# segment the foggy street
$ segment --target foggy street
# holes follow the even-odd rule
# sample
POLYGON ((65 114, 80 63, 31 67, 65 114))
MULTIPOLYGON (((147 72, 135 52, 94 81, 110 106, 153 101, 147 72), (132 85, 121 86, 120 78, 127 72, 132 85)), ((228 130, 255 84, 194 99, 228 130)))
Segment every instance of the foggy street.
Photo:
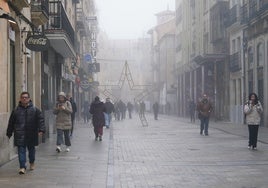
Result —
POLYGON ((208 187, 257 188, 266 188, 268 183, 266 176, 268 172, 268 152, 267 138, 263 138, 268 132, 267 128, 262 128, 259 135, 258 150, 254 151, 247 148, 247 127, 239 125, 230 125, 222 123, 216 123, 211 120, 209 131, 209 136, 203 136, 199 134, 199 121, 193 124, 187 119, 168 116, 159 116, 159 120, 154 120, 152 114, 147 114, 148 127, 142 127, 137 115, 135 114, 133 120, 126 119, 122 121, 114 121, 111 129, 104 129, 104 137, 102 142, 95 141, 92 127, 82 123, 76 123, 71 149, 69 153, 64 152, 57 154, 55 150, 55 134, 52 134, 47 142, 39 146, 37 153, 36 169, 32 171, 27 170, 26 175, 22 176, 17 173, 18 165, 17 158, 0 168, 0 183, 1 187, 13 188, 18 187, 22 188, 27 187, 42 188, 47 187, 82 188, 86 187, 97 188, 141 188, 151 187, 158 188, 162 187, 173 188, 183 187, 192 188, 208 187))

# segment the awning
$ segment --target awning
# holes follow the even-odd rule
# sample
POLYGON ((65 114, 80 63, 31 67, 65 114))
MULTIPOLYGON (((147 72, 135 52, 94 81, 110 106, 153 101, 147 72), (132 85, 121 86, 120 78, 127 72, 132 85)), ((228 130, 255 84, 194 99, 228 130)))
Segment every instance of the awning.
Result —
POLYGON ((9 4, 8 6, 7 0, 0 0, 0 9, 4 10, 5 12, 10 13, 9 4))

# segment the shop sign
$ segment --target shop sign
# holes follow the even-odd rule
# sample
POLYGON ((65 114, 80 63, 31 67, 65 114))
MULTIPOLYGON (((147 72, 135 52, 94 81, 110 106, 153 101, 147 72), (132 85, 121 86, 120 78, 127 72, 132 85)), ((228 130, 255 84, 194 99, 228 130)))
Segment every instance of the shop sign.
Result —
POLYGON ((49 41, 45 35, 30 35, 26 38, 25 43, 26 47, 31 50, 34 51, 43 51, 48 49, 49 45, 49 41))

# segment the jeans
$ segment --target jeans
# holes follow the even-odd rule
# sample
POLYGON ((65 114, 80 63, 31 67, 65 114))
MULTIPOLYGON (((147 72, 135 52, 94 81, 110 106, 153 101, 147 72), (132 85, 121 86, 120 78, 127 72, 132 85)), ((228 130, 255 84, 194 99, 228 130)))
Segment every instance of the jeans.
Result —
POLYGON ((108 129, 109 128, 111 123, 112 115, 111 113, 104 113, 105 119, 105 125, 108 129))
POLYGON ((59 146, 64 143, 63 140, 63 136, 64 134, 65 145, 67 146, 71 146, 70 138, 69 134, 69 130, 65 130, 57 129, 57 145, 59 146))
MULTIPOLYGON (((26 170, 26 146, 18 146, 18 155, 20 168, 25 168, 26 170)), ((34 163, 35 161, 35 146, 27 146, 28 152, 29 161, 30 163, 34 163)))
POLYGON ((200 134, 203 134, 203 130, 206 136, 207 134, 208 136, 209 119, 209 117, 203 117, 199 120, 201 121, 200 128, 200 134))
POLYGON ((259 125, 248 125, 249 135, 249 141, 248 145, 250 146, 257 147, 257 143, 258 131, 259 125))

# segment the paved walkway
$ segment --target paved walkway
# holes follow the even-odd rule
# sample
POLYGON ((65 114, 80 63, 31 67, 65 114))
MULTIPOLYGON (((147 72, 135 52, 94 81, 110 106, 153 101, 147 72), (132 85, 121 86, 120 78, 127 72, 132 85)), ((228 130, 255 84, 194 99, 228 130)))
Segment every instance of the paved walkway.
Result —
POLYGON ((152 115, 146 115, 150 126, 142 127, 136 115, 132 120, 127 119, 119 122, 114 121, 112 129, 104 129, 104 137, 102 142, 94 141, 93 128, 81 123, 77 123, 72 140, 71 153, 63 152, 58 155, 55 151, 55 141, 56 135, 52 135, 45 144, 41 144, 37 149, 36 171, 29 171, 24 175, 18 175, 17 171, 18 165, 17 159, 10 162, 0 168, 0 187, 15 188, 40 188, 62 188, 131 188, 216 188, 230 188, 267 188, 268 182, 267 176, 268 172, 268 128, 261 128, 259 134, 258 151, 247 150, 247 140, 248 134, 246 125, 236 125, 220 122, 210 121, 209 136, 199 136, 199 122, 191 123, 188 119, 165 116, 160 116, 158 121, 153 120, 152 115))

